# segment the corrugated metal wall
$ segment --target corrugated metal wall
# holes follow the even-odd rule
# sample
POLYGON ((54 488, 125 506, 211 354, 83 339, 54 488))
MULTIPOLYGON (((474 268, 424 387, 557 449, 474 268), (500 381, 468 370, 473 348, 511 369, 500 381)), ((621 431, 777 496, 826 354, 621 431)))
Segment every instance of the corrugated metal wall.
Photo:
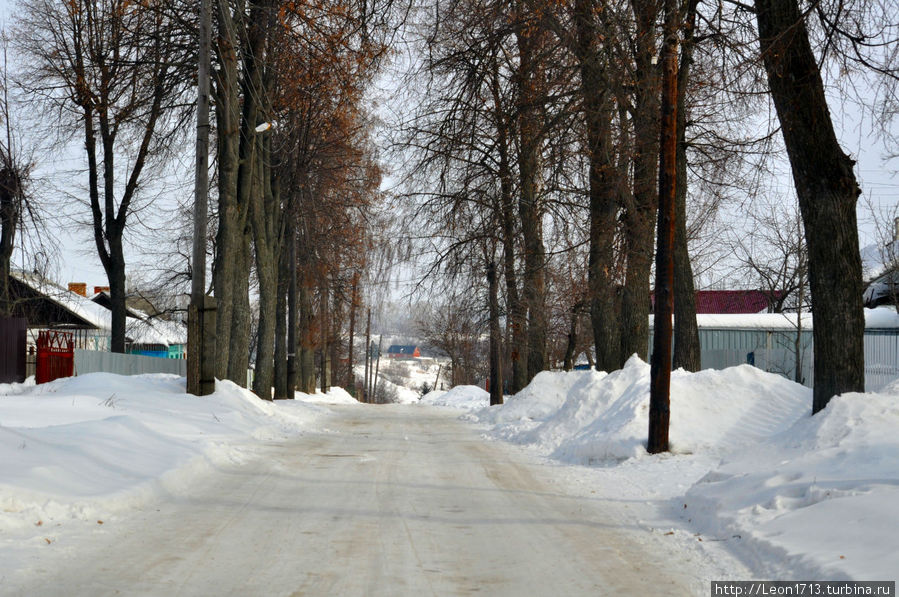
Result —
MULTIPOLYGON (((793 331, 754 329, 715 329, 701 328, 699 331, 703 369, 720 369, 747 363, 769 372, 779 374, 789 379, 795 379, 796 359, 795 341, 797 332, 793 331)), ((865 358, 866 391, 878 391, 899 377, 899 330, 885 329, 867 329, 864 336, 865 358)), ((813 363, 813 333, 809 330, 802 330, 799 350, 801 357, 801 380, 804 385, 811 387, 814 376, 813 363)), ((652 350, 652 337, 650 337, 650 354, 652 350)))
POLYGON ((866 330, 864 339, 865 353, 865 371, 866 391, 878 391, 899 377, 899 334, 894 330, 866 330))

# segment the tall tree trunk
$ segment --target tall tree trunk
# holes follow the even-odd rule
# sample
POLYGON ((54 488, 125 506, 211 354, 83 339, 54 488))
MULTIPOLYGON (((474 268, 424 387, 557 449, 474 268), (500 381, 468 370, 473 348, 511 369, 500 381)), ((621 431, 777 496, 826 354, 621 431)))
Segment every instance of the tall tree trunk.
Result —
POLYGON ((503 264, 506 293, 506 308, 511 337, 508 345, 511 368, 510 391, 514 395, 527 385, 527 352, 526 309, 520 297, 516 272, 515 250, 516 238, 515 202, 510 154, 510 125, 500 91, 500 77, 496 60, 494 60, 492 86, 494 106, 494 116, 497 133, 497 148, 499 157, 498 172, 500 183, 500 228, 502 232, 503 264))
POLYGON ((698 0, 690 0, 687 5, 677 87, 677 129, 675 227, 674 254, 674 341, 673 366, 691 371, 701 370, 701 352, 696 313, 695 291, 692 268, 688 249, 686 221, 687 172, 686 113, 686 94, 695 43, 693 38, 698 0))
POLYGON ((519 210, 524 250, 524 301, 528 311, 527 330, 528 345, 527 364, 527 375, 528 381, 545 368, 546 334, 545 299, 545 253, 542 224, 543 209, 540 203, 540 156, 543 134, 543 94, 542 69, 539 64, 543 33, 541 29, 529 21, 521 23, 516 33, 519 55, 518 90, 519 180, 519 210))
POLYGON ((330 306, 330 287, 326 276, 320 283, 319 317, 320 323, 320 340, 319 344, 321 371, 320 375, 321 389, 323 393, 327 393, 331 385, 331 373, 332 369, 331 356, 331 338, 330 331, 331 327, 330 306))
POLYGON ((288 260, 289 264, 288 283, 287 314, 287 386, 288 398, 294 398, 298 382, 298 337, 299 333, 298 324, 298 258, 296 214, 292 199, 287 211, 289 220, 287 224, 286 237, 289 255, 288 260))
POLYGON ((635 353, 643 359, 647 360, 649 331, 648 326, 650 307, 650 274, 652 266, 655 216, 658 206, 657 182, 659 146, 659 73, 652 60, 657 56, 656 24, 659 8, 657 0, 631 0, 636 22, 636 80, 633 113, 634 147, 633 166, 633 189, 630 203, 625 210, 625 245, 627 264, 625 283, 623 292, 621 320, 622 324, 620 365, 635 353))
POLYGON ((619 204, 611 135, 611 109, 608 93, 609 86, 597 45, 599 37, 596 22, 596 4, 590 0, 578 0, 575 5, 576 52, 579 64, 584 115, 587 134, 589 169, 589 211, 590 215, 589 234, 588 280, 591 320, 595 345, 597 369, 610 371, 618 368, 619 343, 617 286, 615 276, 613 248, 616 226, 616 216, 619 204))
MULTIPOLYGON (((332 303, 330 311, 329 346, 329 357, 331 368, 329 387, 335 385, 341 385, 341 369, 340 364, 342 345, 341 341, 343 322, 343 305, 340 299, 341 293, 332 290, 331 295, 332 303)), ((338 288, 340 285, 335 277, 331 282, 331 288, 338 288)))
POLYGON ((110 290, 111 314, 111 352, 124 353, 126 345, 126 337, 125 332, 127 312, 126 301, 126 270, 121 239, 115 241, 110 243, 110 257, 109 264, 106 269, 110 290))
POLYGON ((367 318, 365 338, 365 362, 362 397, 362 402, 371 402, 370 389, 370 383, 369 381, 371 369, 371 351, 370 347, 371 337, 371 309, 367 308, 367 318))
POLYGON ((246 273, 238 271, 235 256, 238 250, 240 233, 243 226, 241 222, 241 211, 237 203, 237 172, 239 161, 240 117, 238 61, 237 49, 239 45, 237 30, 243 27, 241 17, 244 13, 242 6, 236 7, 232 17, 228 2, 218 2, 216 14, 218 24, 215 45, 215 58, 219 67, 212 70, 214 82, 218 172, 218 223, 216 235, 216 252, 213 267, 213 282, 216 305, 216 343, 215 376, 220 379, 228 379, 228 365, 230 357, 233 308, 234 277, 246 273))
POLYGON ((265 400, 271 399, 272 393, 274 362, 274 351, 279 281, 278 265, 280 253, 280 199, 277 186, 272 184, 270 136, 266 136, 258 140, 257 161, 257 191, 251 199, 250 209, 255 251, 257 277, 259 285, 259 316, 256 353, 256 371, 252 391, 265 400))
POLYGON ((265 31, 269 16, 268 0, 249 4, 249 15, 246 20, 246 36, 241 35, 244 25, 245 3, 239 2, 232 14, 224 3, 220 3, 220 37, 217 46, 222 73, 217 74, 217 81, 222 88, 216 97, 224 101, 221 108, 226 112, 217 118, 223 136, 219 146, 223 165, 230 170, 223 172, 225 185, 220 192, 220 222, 218 252, 214 276, 218 307, 216 368, 220 375, 224 368, 225 377, 245 386, 248 363, 250 322, 248 274, 250 267, 248 216, 253 193, 256 145, 255 131, 263 88, 262 69, 264 57, 265 31), (242 48, 242 77, 239 83, 240 98, 238 99, 237 46, 242 48))
POLYGON ((498 291, 498 285, 496 269, 496 263, 492 260, 487 263, 488 299, 489 325, 489 383, 490 405, 503 404, 503 383, 502 360, 501 334, 498 291))
POLYGON ((289 280, 289 252, 286 237, 286 231, 282 229, 282 236, 284 240, 279 258, 278 269, 277 298, 275 312, 276 321, 275 330, 274 373, 274 398, 279 399, 288 399, 287 370, 287 356, 288 350, 287 333, 287 296, 289 280))
POLYGON ((345 382, 347 391, 354 397, 358 398, 356 393, 354 367, 354 353, 355 331, 356 314, 358 305, 358 287, 360 276, 360 272, 354 271, 352 282, 351 299, 349 321, 348 363, 345 382))
POLYGON ((567 335, 567 343, 563 363, 563 369, 570 372, 574 367, 577 350, 578 336, 578 322, 582 307, 582 303, 577 303, 571 308, 570 315, 570 320, 569 331, 567 335))
MULTIPOLYGON (((230 338, 231 346, 229 353, 228 370, 227 378, 242 387, 247 387, 247 373, 249 366, 251 314, 249 299, 249 276, 246 273, 233 277, 233 306, 230 338)), ((239 237, 238 253, 234 256, 239 272, 249 272, 251 267, 250 234, 246 227, 239 237)))
POLYGON ((862 300, 862 273, 858 242, 856 205, 860 190, 853 172, 854 162, 843 152, 835 135, 816 58, 810 46, 807 30, 796 0, 755 0, 760 40, 760 46, 772 98, 777 112, 790 161, 808 246, 809 277, 813 309, 814 363, 813 413, 822 410, 833 395, 864 390, 864 353, 863 349, 864 319, 862 300))
POLYGON ((299 347, 298 382, 300 391, 309 394, 315 394, 315 347, 314 316, 308 278, 304 273, 299 284, 298 299, 299 319, 299 347))

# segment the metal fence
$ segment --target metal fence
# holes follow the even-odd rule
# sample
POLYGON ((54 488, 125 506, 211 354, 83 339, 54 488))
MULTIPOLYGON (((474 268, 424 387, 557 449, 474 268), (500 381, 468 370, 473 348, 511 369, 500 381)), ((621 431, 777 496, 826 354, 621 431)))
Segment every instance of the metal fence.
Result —
POLYGON ((899 334, 894 330, 866 330, 864 338, 865 362, 865 391, 878 391, 899 378, 899 334))
MULTIPOLYGON (((720 369, 747 363, 765 371, 778 374, 792 380, 796 379, 797 347, 799 354, 800 378, 802 384, 812 388, 814 378, 813 353, 814 344, 812 330, 803 330, 796 346, 797 331, 754 329, 719 329, 699 328, 702 369, 720 369)), ((866 329, 864 337, 865 367, 865 391, 878 391, 899 378, 899 329, 866 329)), ((650 353, 652 349, 652 338, 650 338, 650 353)))
POLYGON ((154 357, 139 355, 92 351, 76 349, 74 353, 76 375, 98 372, 116 373, 122 375, 135 375, 149 373, 170 373, 186 377, 186 360, 154 357))

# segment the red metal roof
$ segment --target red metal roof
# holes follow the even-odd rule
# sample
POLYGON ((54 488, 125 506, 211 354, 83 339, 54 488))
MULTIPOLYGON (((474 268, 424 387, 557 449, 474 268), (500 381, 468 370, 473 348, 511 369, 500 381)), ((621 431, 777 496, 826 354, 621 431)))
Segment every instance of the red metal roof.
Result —
MULTIPOLYGON (((696 292, 696 314, 753 314, 767 311, 769 305, 766 292, 759 290, 701 290, 696 292)), ((654 292, 651 296, 652 305, 654 308, 655 298, 654 292)), ((780 291, 776 291, 773 296, 777 297, 780 295, 780 291)))
POLYGON ((701 290, 696 292, 696 314, 740 314, 757 313, 766 311, 769 303, 766 293, 758 290, 701 290))

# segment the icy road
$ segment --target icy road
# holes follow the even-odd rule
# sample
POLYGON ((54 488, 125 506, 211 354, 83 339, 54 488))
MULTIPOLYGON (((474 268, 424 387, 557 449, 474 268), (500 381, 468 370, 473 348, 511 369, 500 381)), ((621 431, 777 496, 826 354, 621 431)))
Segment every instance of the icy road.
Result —
POLYGON ((558 470, 513 446, 485 440, 454 413, 416 406, 360 407, 335 405, 321 432, 308 433, 288 442, 266 445, 259 459, 196 481, 153 506, 123 516, 92 532, 103 534, 81 544, 37 549, 25 570, 6 578, 0 594, 27 595, 237 595, 393 596, 496 595, 682 595, 707 593, 708 585, 669 537, 636 524, 628 503, 563 492, 558 470))

